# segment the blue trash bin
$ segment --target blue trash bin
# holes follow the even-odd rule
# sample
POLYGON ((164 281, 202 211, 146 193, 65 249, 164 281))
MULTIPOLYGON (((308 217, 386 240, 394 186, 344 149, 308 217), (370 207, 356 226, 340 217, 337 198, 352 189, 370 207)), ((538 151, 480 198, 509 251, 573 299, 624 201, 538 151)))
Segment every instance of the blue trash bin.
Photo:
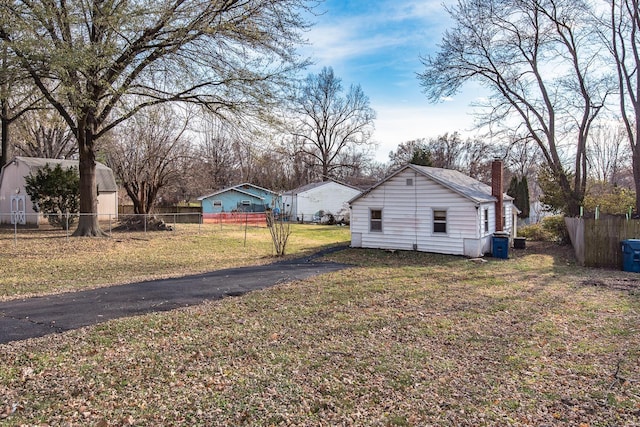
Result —
POLYGON ((507 259, 508 257, 508 253, 509 239, 508 235, 498 234, 494 234, 492 238, 492 256, 496 258, 507 259))
POLYGON ((640 239, 628 239, 621 242, 622 247, 623 261, 623 271, 634 272, 640 272, 640 239))

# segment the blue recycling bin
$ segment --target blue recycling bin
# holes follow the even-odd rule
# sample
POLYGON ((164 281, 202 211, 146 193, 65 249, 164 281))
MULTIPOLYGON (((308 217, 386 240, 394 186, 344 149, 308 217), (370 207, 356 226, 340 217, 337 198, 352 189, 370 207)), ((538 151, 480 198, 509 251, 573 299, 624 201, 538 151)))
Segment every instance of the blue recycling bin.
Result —
POLYGON ((492 238, 492 256, 495 258, 508 259, 508 253, 509 239, 508 235, 494 234, 492 238))
POLYGON ((623 271, 634 272, 640 272, 640 239, 628 239, 621 242, 622 247, 623 261, 623 271))

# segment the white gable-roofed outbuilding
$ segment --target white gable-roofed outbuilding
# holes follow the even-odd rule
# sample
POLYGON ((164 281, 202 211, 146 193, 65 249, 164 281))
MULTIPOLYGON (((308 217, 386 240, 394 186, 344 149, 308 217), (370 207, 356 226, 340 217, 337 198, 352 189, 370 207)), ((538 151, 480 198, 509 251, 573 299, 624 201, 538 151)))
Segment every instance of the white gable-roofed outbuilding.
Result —
MULTIPOLYGON (((12 200, 18 195, 23 195, 25 199, 24 207, 21 203, 20 207, 24 209, 26 223, 35 225, 41 222, 46 222, 43 217, 33 210, 32 203, 25 190, 27 176, 36 172, 48 164, 52 168, 59 164, 64 170, 73 167, 78 168, 79 160, 52 159, 16 156, 2 168, 0 175, 0 223, 9 225, 12 221, 11 211, 15 209, 12 205, 12 200)), ((103 164, 96 162, 96 182, 98 189, 98 216, 100 220, 115 219, 118 214, 118 206, 117 185, 112 170, 103 164)))
POLYGON ((314 182, 284 193, 282 197, 283 208, 287 214, 294 220, 302 222, 308 222, 314 220, 314 215, 321 211, 325 213, 338 214, 344 209, 348 208, 348 201, 360 194, 361 190, 351 186, 332 180, 326 181, 314 182))
POLYGON ((512 198, 500 192, 502 200, 494 195, 491 187, 457 171, 409 164, 394 173, 350 201, 351 211, 351 234, 353 247, 411 250, 478 257, 491 250, 491 238, 496 231, 515 232, 513 218, 515 211, 512 198), (498 203, 504 206, 496 219, 498 203))

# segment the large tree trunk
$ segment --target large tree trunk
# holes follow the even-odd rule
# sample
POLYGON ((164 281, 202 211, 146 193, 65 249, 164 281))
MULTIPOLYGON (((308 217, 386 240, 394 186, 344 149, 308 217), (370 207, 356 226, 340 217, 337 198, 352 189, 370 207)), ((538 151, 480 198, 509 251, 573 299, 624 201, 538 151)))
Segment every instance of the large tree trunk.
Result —
POLYGON ((579 216, 580 211, 580 207, 582 203, 584 195, 579 188, 571 188, 570 181, 566 174, 563 171, 559 179, 559 184, 566 198, 566 210, 565 215, 569 217, 575 217, 579 216))
POLYGON ((8 114, 7 101, 3 99, 1 102, 1 115, 0 119, 1 123, 1 143, 0 168, 7 164, 8 160, 9 152, 9 121, 8 114))
POLYGON ((83 130, 80 126, 78 132, 79 158, 80 190, 80 216, 77 228, 72 236, 100 237, 108 236, 100 228, 97 215, 98 209, 95 154, 94 149, 94 132, 90 125, 85 125, 83 130))
POLYGON ((636 137, 636 146, 631 148, 633 148, 632 157, 632 166, 634 179, 636 200, 636 215, 640 215, 640 154, 638 151, 638 145, 637 145, 640 140, 640 135, 636 137))

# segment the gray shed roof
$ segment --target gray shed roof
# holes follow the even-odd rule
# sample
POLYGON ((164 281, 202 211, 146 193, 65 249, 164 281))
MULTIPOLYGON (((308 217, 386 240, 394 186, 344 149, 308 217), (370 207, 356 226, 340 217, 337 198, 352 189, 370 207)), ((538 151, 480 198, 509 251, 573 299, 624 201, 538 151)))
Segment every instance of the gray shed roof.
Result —
MULTIPOLYGON (((409 168, 414 170, 424 176, 477 203, 492 202, 497 201, 492 195, 492 190, 490 186, 483 183, 458 171, 454 170, 409 164, 379 182, 372 187, 350 201, 350 203, 363 196, 401 172, 409 168)), ((513 198, 504 193, 504 200, 513 200, 513 198)))
POLYGON ((309 183, 310 184, 303 185, 292 190, 286 192, 285 194, 297 194, 302 193, 321 186, 331 183, 335 183, 355 190, 360 191, 361 190, 353 186, 331 179, 325 181, 321 181, 309 183))
MULTIPOLYGON (((56 159, 16 156, 15 160, 23 163, 28 166, 32 172, 42 168, 47 164, 53 167, 60 165, 61 167, 66 169, 72 167, 79 168, 79 160, 56 159)), ((117 186, 114 175, 112 170, 102 163, 96 162, 96 182, 100 192, 117 192, 117 186)))
POLYGON ((228 192, 233 191, 240 193, 245 194, 257 199, 264 200, 264 198, 250 192, 242 189, 243 187, 248 186, 270 193, 274 195, 278 194, 270 190, 253 184, 247 183, 240 184, 225 188, 203 196, 198 197, 197 200, 201 201, 208 198, 224 193, 228 192))

